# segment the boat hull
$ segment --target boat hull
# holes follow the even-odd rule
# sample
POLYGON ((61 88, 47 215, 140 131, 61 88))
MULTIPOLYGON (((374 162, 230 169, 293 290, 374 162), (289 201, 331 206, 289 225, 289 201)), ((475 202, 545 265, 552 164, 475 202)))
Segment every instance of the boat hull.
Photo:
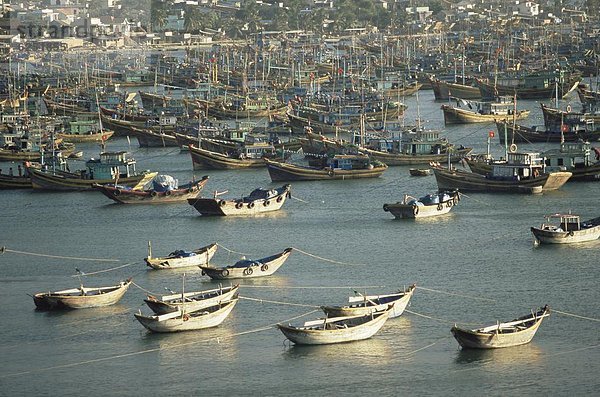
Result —
POLYGON ((289 187, 280 193, 268 199, 258 199, 247 203, 240 200, 225 200, 206 198, 192 198, 188 199, 188 203, 194 207, 199 213, 205 216, 251 216, 280 210, 284 204, 286 200, 290 195, 289 187))
POLYGON ((271 260, 267 261, 254 261, 255 264, 247 267, 226 267, 218 268, 210 266, 200 266, 204 274, 216 280, 247 278, 253 278, 269 276, 276 272, 285 262, 293 250, 288 248, 271 260))
POLYGON ((509 180, 486 178, 486 176, 459 170, 449 170, 439 167, 435 167, 434 172, 439 189, 457 189, 461 191, 484 192, 523 193, 525 194, 538 193, 559 189, 571 177, 572 173, 568 172, 557 172, 547 173, 535 178, 520 180, 509 180))
POLYGON ((265 167, 265 163, 263 159, 247 159, 234 158, 223 154, 209 151, 189 145, 189 149, 192 160, 194 170, 203 169, 239 169, 260 168, 265 167))
POLYGON ((88 134, 57 134, 57 138, 61 138, 64 142, 75 143, 99 142, 108 140, 109 138, 113 136, 114 132, 106 130, 105 131, 96 133, 88 134))
MULTIPOLYGON (((278 324, 278 327, 286 337, 295 344, 304 345, 319 345, 343 343, 368 339, 377 333, 383 326, 387 320, 389 315, 388 311, 377 314, 371 314, 362 317, 376 316, 374 319, 355 326, 344 327, 331 329, 310 329, 300 328, 278 324)), ((338 319, 352 319, 347 316, 338 319)))
POLYGON ((416 155, 399 153, 392 153, 384 152, 368 149, 363 149, 370 157, 381 162, 382 162, 388 166, 398 166, 424 164, 428 164, 432 162, 437 162, 442 163, 447 162, 450 156, 450 163, 456 163, 471 153, 472 148, 465 148, 463 149, 459 149, 451 152, 449 157, 448 153, 434 154, 420 154, 416 155))
POLYGON ((387 165, 379 166, 371 168, 351 170, 335 169, 328 169, 330 168, 321 169, 299 166, 285 163, 277 162, 270 160, 264 160, 266 161, 269 174, 273 182, 284 181, 298 181, 321 180, 342 180, 351 179, 374 178, 380 177, 387 168, 387 165))
POLYGON ((484 333, 461 329, 455 326, 451 330, 452 333, 457 341, 463 348, 482 349, 493 349, 517 346, 529 343, 535 335, 542 322, 541 318, 535 325, 523 331, 510 334, 494 333, 484 333))
POLYGON ((182 316, 161 321, 156 318, 159 316, 144 316, 135 312, 134 316, 144 327, 153 332, 160 333, 165 333, 186 331, 197 330, 215 327, 221 324, 229 315, 238 301, 238 299, 234 299, 222 305, 219 309, 211 312, 202 313, 201 311, 187 313, 188 317, 184 313, 182 316))
POLYGON ((159 315, 175 312, 184 308, 188 312, 192 312, 220 304, 231 300, 236 297, 239 289, 239 285, 234 286, 205 291, 184 293, 185 299, 185 306, 181 301, 181 294, 177 294, 168 296, 164 296, 159 299, 151 296, 144 300, 150 309, 155 313, 159 315))
MULTIPOLYGON (((84 295, 82 290, 82 295, 71 295, 56 293, 38 293, 33 296, 34 302, 37 308, 43 310, 66 309, 79 309, 100 307, 109 306, 117 303, 127 291, 132 281, 130 281, 120 283, 120 284, 110 291, 105 292, 92 295, 84 295)), ((86 290, 92 290, 88 288, 86 290)))
POLYGON ((322 306, 321 309, 330 317, 343 317, 360 316, 382 311, 389 310, 389 319, 401 316, 408 305, 416 287, 413 286, 405 292, 394 295, 380 296, 352 297, 355 298, 351 303, 359 303, 368 300, 374 301, 375 303, 382 302, 382 303, 376 305, 356 306, 322 306))
POLYGON ((587 242, 598 240, 600 237, 600 226, 596 226, 594 227, 569 232, 546 230, 535 227, 531 227, 531 231, 537 241, 542 244, 567 244, 587 242))
POLYGON ((186 257, 179 257, 169 258, 171 257, 156 258, 146 257, 144 260, 149 267, 156 270, 162 270, 177 269, 193 267, 204 265, 207 265, 215 254, 219 246, 215 243, 194 251, 195 255, 186 257))
POLYGON ((383 208, 385 212, 389 212, 397 219, 416 219, 437 216, 449 213, 458 202, 458 198, 451 198, 436 204, 428 205, 404 204, 400 203, 392 204, 384 204, 383 208))
MULTIPOLYGON (((29 169, 33 189, 59 191, 88 191, 95 190, 94 184, 102 185, 107 184, 114 183, 114 180, 104 179, 85 179, 77 178, 77 174, 63 173, 58 173, 54 174, 50 171, 37 170, 30 168, 29 169)), ((120 178, 117 182, 121 185, 133 187, 145 177, 145 173, 140 175, 120 178)))
POLYGON ((443 111, 445 124, 459 124, 482 123, 486 123, 493 122, 497 120, 504 120, 506 121, 515 119, 520 120, 529 116, 530 112, 529 110, 518 111, 515 115, 509 114, 502 115, 494 114, 482 114, 471 111, 468 111, 464 109, 460 109, 447 105, 442 105, 442 109, 443 111))
POLYGON ((107 197, 116 202, 122 204, 167 204, 185 202, 190 199, 194 199, 200 195, 204 186, 208 182, 208 177, 204 177, 201 181, 192 184, 185 188, 171 190, 163 192, 138 190, 128 190, 108 185, 94 185, 94 188, 98 190, 107 197))

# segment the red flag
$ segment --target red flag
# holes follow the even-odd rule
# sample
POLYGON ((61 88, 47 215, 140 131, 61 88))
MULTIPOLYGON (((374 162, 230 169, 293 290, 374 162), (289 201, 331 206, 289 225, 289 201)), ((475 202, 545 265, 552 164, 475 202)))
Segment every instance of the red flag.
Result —
POLYGON ((339 73, 337 74, 342 74, 343 72, 343 70, 340 66, 337 71, 339 73))
POLYGON ((561 131, 564 132, 568 132, 569 130, 569 129, 568 125, 562 124, 561 127, 561 131))
POLYGON ((488 135, 490 138, 494 138, 495 134, 494 131, 490 131, 489 130, 488 135))

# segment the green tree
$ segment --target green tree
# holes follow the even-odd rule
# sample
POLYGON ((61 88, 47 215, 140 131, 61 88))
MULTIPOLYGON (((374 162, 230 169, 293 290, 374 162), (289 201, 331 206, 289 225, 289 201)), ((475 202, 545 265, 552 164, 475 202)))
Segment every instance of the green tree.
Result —
POLYGON ((152 31, 155 31, 161 27, 165 24, 168 13, 168 5, 166 0, 151 0, 151 12, 150 19, 151 23, 152 31))

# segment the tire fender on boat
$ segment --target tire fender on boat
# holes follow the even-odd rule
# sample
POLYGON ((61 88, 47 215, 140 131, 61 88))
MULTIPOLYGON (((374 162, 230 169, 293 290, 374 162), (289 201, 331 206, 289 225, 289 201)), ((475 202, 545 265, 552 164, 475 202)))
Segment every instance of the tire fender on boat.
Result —
POLYGON ((333 170, 329 170, 328 172, 328 176, 331 177, 335 176, 334 175, 334 171, 333 170))
POLYGON ((187 189, 188 194, 189 193, 193 193, 194 191, 194 189, 195 188, 191 187, 187 189))
POLYGON ((115 189, 113 193, 115 196, 119 196, 121 194, 121 190, 119 189, 115 189))
POLYGON ((220 206, 224 206, 226 205, 226 201, 224 200, 220 200, 219 203, 220 206))
POLYGON ((268 266, 269 265, 265 264, 261 266, 261 270, 264 272, 268 270, 268 266))
POLYGON ((270 205, 270 201, 268 200, 267 200, 263 202, 263 205, 266 207, 270 205))
POLYGON ((453 205, 454 204, 452 200, 448 200, 446 206, 449 208, 451 208, 453 205))
POLYGON ((229 275, 229 270, 227 269, 223 269, 221 272, 221 276, 226 277, 229 275))
POLYGON ((185 313, 187 314, 184 314, 182 319, 184 320, 182 321, 188 321, 190 317, 189 314, 185 313))
POLYGON ((239 201, 238 201, 235 206, 235 208, 239 209, 242 208, 243 204, 243 202, 239 201))
POLYGON ((444 208, 443 207, 442 203, 439 203, 437 207, 437 210, 440 211, 444 208))
POLYGON ((245 269, 243 273, 246 275, 250 275, 253 274, 253 269, 249 267, 245 269))
POLYGON ((389 210, 388 204, 384 204, 383 206, 383 210, 386 212, 390 211, 389 210))
POLYGON ((282 201, 283 200, 283 196, 279 195, 281 196, 278 196, 276 200, 278 203, 282 201))
POLYGON ((150 196, 152 197, 156 197, 157 196, 157 192, 153 190, 153 191, 150 192, 150 196))
POLYGON ((165 196, 170 196, 171 194, 171 190, 167 190, 165 193, 165 196))
POLYGON ((413 214, 416 215, 419 213, 419 210, 418 206, 414 205, 416 206, 413 206, 413 214))
POLYGON ((251 202, 246 206, 251 209, 252 208, 255 206, 254 202, 251 202))

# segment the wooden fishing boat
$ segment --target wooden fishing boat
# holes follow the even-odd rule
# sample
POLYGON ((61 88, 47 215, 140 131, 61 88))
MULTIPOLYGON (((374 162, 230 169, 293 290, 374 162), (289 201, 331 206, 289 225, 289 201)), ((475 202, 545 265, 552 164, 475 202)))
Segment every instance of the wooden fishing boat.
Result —
POLYGON ((547 216, 547 223, 543 223, 540 227, 531 227, 531 230, 537 242, 544 244, 563 244, 578 243, 598 240, 600 237, 600 217, 581 222, 579 215, 570 214, 562 214, 558 213, 547 216), (550 223, 552 219, 559 219, 559 225, 550 223))
POLYGON ((457 147, 449 142, 446 138, 440 136, 439 131, 427 130, 420 130, 414 133, 403 133, 399 139, 370 139, 367 145, 360 149, 372 158, 381 162, 389 166, 396 166, 420 164, 428 164, 432 162, 445 162, 449 160, 453 163, 458 162, 472 151, 472 148, 465 147, 461 146, 457 147))
POLYGON ((94 184, 103 185, 118 182, 119 185, 128 186, 136 186, 142 179, 155 176, 157 173, 146 173, 137 174, 135 170, 135 160, 126 157, 126 152, 102 152, 99 159, 92 158, 86 162, 87 170, 82 170, 76 173, 61 170, 28 168, 31 178, 32 185, 34 189, 38 189, 60 191, 73 191, 94 190, 94 184))
POLYGON ((188 200, 197 198, 201 193, 209 178, 205 176, 200 180, 181 185, 166 185, 156 182, 157 179, 162 180, 167 177, 174 181, 172 177, 165 175, 157 175, 147 174, 145 178, 132 188, 124 186, 112 184, 94 184, 93 187, 115 202, 123 204, 165 204, 183 202, 188 200))
POLYGON ((278 324, 276 325, 286 337, 293 343, 303 345, 317 345, 342 343, 368 339, 378 332, 383 327, 389 316, 390 310, 380 312, 367 314, 361 316, 328 318, 305 322, 302 326, 297 326, 278 324))
POLYGON ((451 98, 456 100, 456 105, 446 104, 440 106, 443 112, 445 124, 461 124, 474 123, 493 122, 497 120, 518 120, 523 119, 529 116, 530 110, 521 110, 515 111, 515 103, 511 97, 500 97, 495 101, 468 101, 458 98, 451 98), (462 109, 461 105, 467 107, 462 109))
POLYGON ((476 83, 480 90, 483 98, 493 98, 499 95, 515 95, 520 99, 539 99, 554 98, 557 93, 559 98, 562 98, 577 87, 581 78, 580 73, 570 73, 563 71, 559 73, 553 70, 547 70, 527 74, 513 75, 509 75, 493 79, 476 79, 476 83))
POLYGON ((401 316, 408 305, 413 294, 416 288, 414 284, 403 290, 391 294, 377 295, 364 295, 360 294, 349 297, 349 304, 342 306, 320 306, 328 317, 346 317, 366 315, 376 312, 384 311, 390 309, 389 318, 395 318, 401 316))
POLYGON ((596 113, 574 112, 570 110, 565 111, 550 107, 542 103, 541 106, 545 127, 550 128, 563 125, 567 125, 571 129, 579 130, 584 129, 586 125, 593 125, 593 128, 600 128, 600 113, 596 113), (572 126, 574 125, 578 125, 574 128, 572 126))
POLYGON ((8 174, 2 173, 2 170, 0 170, 0 189, 21 189, 32 188, 31 179, 28 174, 26 167, 25 170, 26 172, 21 175, 11 175, 10 172, 8 174))
MULTIPOLYGON (((189 149, 194 169, 237 169, 260 168, 265 167, 265 163, 262 157, 264 154, 265 150, 271 150, 273 149, 272 145, 263 146, 263 145, 257 148, 257 152, 249 152, 250 156, 239 154, 235 157, 231 155, 214 152, 191 145, 190 144, 189 149)), ((253 148, 247 147, 248 151, 253 151, 253 148)))
MULTIPOLYGON (((567 142, 561 143, 560 148, 550 149, 541 153, 541 157, 545 158, 545 171, 567 171, 573 173, 569 181, 595 181, 600 180, 600 149, 596 147, 592 148, 590 142, 578 141, 576 142, 567 142)), ((467 158, 465 160, 472 172, 484 175, 490 173, 495 162, 488 156, 481 155, 467 158)))
POLYGON ((530 342, 536 333, 544 318, 550 316, 550 310, 547 305, 535 312, 506 323, 501 323, 476 329, 468 329, 460 328, 456 325, 452 327, 451 331, 458 343, 464 348, 487 349, 510 347, 526 344, 530 342))
POLYGON ((63 309, 76 309, 102 307, 112 305, 118 302, 123 296, 132 282, 131 278, 116 285, 107 287, 85 287, 82 285, 78 288, 64 290, 53 292, 45 292, 37 293, 32 297, 37 308, 42 310, 63 309))
POLYGON ((177 269, 207 265, 218 249, 218 245, 215 243, 197 249, 192 251, 178 250, 171 252, 167 257, 152 257, 151 245, 149 241, 148 250, 148 257, 144 258, 144 260, 149 267, 156 270, 177 269))
POLYGON ((237 298, 239 288, 239 284, 226 287, 219 286, 219 288, 194 292, 176 293, 169 295, 162 296, 159 298, 149 295, 144 301, 154 313, 160 315, 180 311, 193 312, 223 303, 231 300, 237 298))
POLYGON ((458 190, 444 191, 437 194, 429 194, 418 199, 405 194, 403 201, 392 204, 383 204, 383 210, 392 214, 397 219, 409 218, 412 219, 436 216, 446 214, 460 201, 460 196, 458 190))
POLYGON ((217 215, 222 216, 241 215, 245 216, 254 215, 280 210, 288 197, 291 197, 291 185, 286 184, 278 188, 272 189, 256 189, 247 196, 242 197, 241 199, 225 200, 219 198, 217 192, 213 198, 189 198, 187 202, 203 215, 217 215))
MULTIPOLYGON (((451 96, 466 99, 481 99, 481 93, 478 87, 465 84, 462 84, 445 81, 434 78, 430 78, 430 82, 434 93, 435 100, 448 100, 451 96)), ((471 77, 467 81, 474 81, 471 77)))
POLYGON ((540 193, 559 189, 571 177, 572 173, 564 171, 550 172, 545 171, 544 159, 540 157, 538 153, 508 153, 508 162, 494 164, 490 173, 482 175, 453 168, 449 169, 436 165, 433 169, 439 189, 457 189, 462 191, 519 193, 540 193))
POLYGON ((217 267, 206 265, 201 265, 200 267, 204 273, 212 279, 226 279, 262 277, 271 275, 277 271, 285 262, 292 252, 292 248, 286 248, 283 252, 257 260, 251 260, 243 259, 230 266, 222 267, 217 267))
POLYGON ((496 124, 500 143, 505 145, 505 142, 512 143, 559 142, 565 141, 570 142, 581 140, 594 141, 600 140, 600 129, 596 129, 591 126, 585 126, 584 129, 572 129, 565 124, 566 127, 553 129, 543 128, 541 129, 536 126, 530 127, 519 125, 514 125, 510 122, 498 121, 496 124))
POLYGON ((384 164, 378 161, 372 161, 367 155, 338 155, 326 159, 326 164, 319 167, 303 166, 265 159, 272 182, 281 181, 322 180, 341 180, 352 179, 373 178, 380 177, 388 167, 384 164))
POLYGON ((236 298, 210 307, 203 308, 196 311, 186 311, 186 310, 173 312, 160 315, 144 315, 140 313, 134 313, 135 318, 146 328, 153 332, 162 333, 186 331, 204 329, 218 326, 227 318, 237 303, 239 299, 236 298))
POLYGON ((433 171, 429 168, 424 169, 414 168, 410 168, 409 171, 410 175, 413 176, 428 176, 433 174, 433 171))
POLYGON ((132 126, 129 131, 128 135, 134 136, 138 141, 139 147, 180 147, 176 137, 172 133, 172 128, 164 131, 145 128, 139 128, 132 126))

